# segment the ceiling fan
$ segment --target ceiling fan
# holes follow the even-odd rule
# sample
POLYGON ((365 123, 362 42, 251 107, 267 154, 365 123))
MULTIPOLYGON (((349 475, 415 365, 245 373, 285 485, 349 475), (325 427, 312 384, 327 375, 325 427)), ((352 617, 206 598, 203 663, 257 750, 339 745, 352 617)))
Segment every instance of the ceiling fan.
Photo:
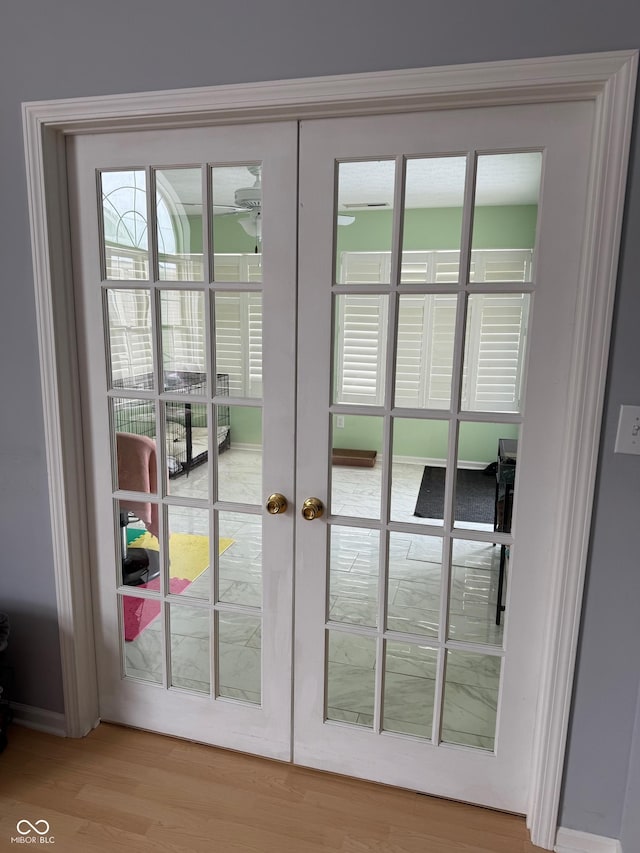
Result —
POLYGON ((261 165, 247 165, 247 170, 255 179, 251 186, 241 187, 234 191, 234 205, 214 205, 214 215, 216 211, 222 215, 236 215, 239 223, 248 235, 260 242, 262 237, 262 221, 261 216, 262 210, 261 165))
MULTIPOLYGON (((218 210, 218 215, 238 215, 238 222, 248 235, 260 242, 262 235, 262 199, 261 176, 261 166, 258 164, 245 167, 255 179, 254 183, 250 186, 238 188, 234 193, 234 205, 214 205, 214 214, 218 210)), ((337 219, 338 224, 343 226, 352 224, 356 219, 353 215, 338 214, 337 219)))

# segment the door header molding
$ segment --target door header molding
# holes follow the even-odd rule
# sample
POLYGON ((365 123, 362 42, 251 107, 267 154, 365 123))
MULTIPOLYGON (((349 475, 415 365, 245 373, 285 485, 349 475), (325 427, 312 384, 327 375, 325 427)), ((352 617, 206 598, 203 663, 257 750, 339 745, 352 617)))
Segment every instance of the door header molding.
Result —
POLYGON ((65 136, 72 134, 406 112, 410 111, 583 100, 595 103, 588 205, 581 261, 582 298, 577 310, 563 459, 560 531, 551 558, 556 569, 543 654, 542 687, 538 709, 528 821, 533 843, 551 850, 555 839, 585 573, 611 327, 638 61, 638 51, 615 52, 394 71, 24 103, 23 120, 49 491, 67 735, 82 736, 97 723, 98 709, 86 535, 86 497, 68 213, 65 136))
POLYGON ((612 79, 635 78, 637 50, 605 53, 378 72, 239 84, 24 103, 23 108, 25 127, 32 130, 39 126, 74 133, 208 125, 222 123, 327 117, 463 107, 472 107, 598 98, 612 79))

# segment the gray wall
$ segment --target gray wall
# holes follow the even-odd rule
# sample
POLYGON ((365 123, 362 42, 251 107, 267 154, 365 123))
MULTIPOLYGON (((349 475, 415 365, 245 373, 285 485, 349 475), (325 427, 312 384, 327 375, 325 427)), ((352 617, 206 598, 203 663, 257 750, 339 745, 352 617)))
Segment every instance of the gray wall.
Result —
MULTIPOLYGON (((54 588, 20 112, 22 101, 549 55, 639 47, 640 5, 632 0, 540 0, 526 5, 508 0, 429 0, 325 0, 313 3, 303 0, 112 0, 107 4, 81 0, 3 0, 0 36, 1 265, 2 309, 0 316, 0 468, 4 487, 0 493, 0 534, 4 546, 0 564, 0 606, 13 617, 12 653, 18 670, 17 700, 47 709, 62 710, 54 588)), ((618 405, 640 402, 636 371, 640 290, 636 280, 640 262, 640 146, 635 136, 615 328, 577 682, 564 789, 562 824, 588 832, 616 837, 620 834, 640 676, 639 578, 635 532, 640 492, 640 458, 612 456, 618 405)), ((640 849, 637 836, 628 849, 640 849)))
POLYGON ((621 832, 620 836, 624 852, 631 853, 640 848, 640 707, 640 696, 639 694, 638 709, 636 717, 635 729, 630 760, 630 765, 626 798, 623 815, 621 832))

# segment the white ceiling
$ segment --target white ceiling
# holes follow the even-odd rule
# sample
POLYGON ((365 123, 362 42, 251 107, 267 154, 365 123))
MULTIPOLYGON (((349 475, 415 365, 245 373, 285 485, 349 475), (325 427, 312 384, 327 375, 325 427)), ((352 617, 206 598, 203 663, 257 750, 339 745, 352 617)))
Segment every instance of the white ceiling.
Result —
MULTIPOLYGON (((542 158, 539 152, 479 155, 476 184, 476 205, 509 205, 536 204, 538 199, 542 158)), ((407 161, 405 204, 408 208, 443 207, 462 207, 466 164, 464 157, 445 157, 412 159, 407 161)), ((338 175, 339 210, 352 209, 372 204, 382 204, 392 208, 395 164, 393 160, 340 163, 338 175)), ((235 205, 235 190, 253 186, 255 179, 245 166, 214 168, 214 205, 235 205)), ((201 181, 199 169, 174 169, 163 172, 163 177, 170 183, 173 196, 192 209, 200 207, 201 181)))
MULTIPOLYGON (((485 205, 536 204, 538 199, 541 167, 541 153, 483 155, 478 158, 476 189, 476 204, 485 205)), ((465 157, 438 157, 407 160, 405 206, 409 208, 461 207, 463 202, 466 162, 465 157)), ((393 207, 395 161, 354 162, 339 165, 339 207, 383 202, 393 207)))

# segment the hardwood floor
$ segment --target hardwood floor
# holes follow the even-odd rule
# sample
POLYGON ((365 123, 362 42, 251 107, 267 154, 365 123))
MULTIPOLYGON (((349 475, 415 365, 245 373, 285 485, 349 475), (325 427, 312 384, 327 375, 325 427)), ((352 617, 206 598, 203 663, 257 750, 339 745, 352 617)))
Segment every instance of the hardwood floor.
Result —
POLYGON ((528 842, 524 819, 461 804, 138 731, 102 724, 85 739, 64 739, 16 726, 9 727, 9 747, 0 757, 0 851, 20 849, 12 842, 19 820, 48 821, 57 853, 112 853, 123 849, 128 853, 205 851, 219 853, 464 853, 532 853, 539 850, 528 842))

